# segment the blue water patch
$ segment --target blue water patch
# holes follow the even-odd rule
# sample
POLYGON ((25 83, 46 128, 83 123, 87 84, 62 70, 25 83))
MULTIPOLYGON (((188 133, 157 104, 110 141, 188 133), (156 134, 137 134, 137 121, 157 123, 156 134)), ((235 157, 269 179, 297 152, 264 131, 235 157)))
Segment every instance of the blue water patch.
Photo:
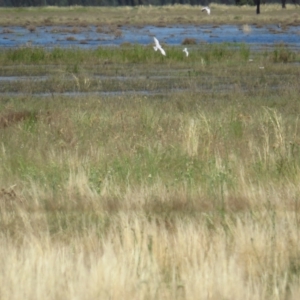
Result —
POLYGON ((95 26, 73 28, 65 26, 48 26, 36 27, 31 33, 28 28, 15 26, 7 27, 0 27, 0 47, 5 48, 11 48, 23 46, 36 46, 48 48, 59 47, 95 48, 101 46, 118 46, 124 43, 131 43, 144 45, 153 44, 153 36, 155 36, 162 42, 169 45, 181 45, 186 38, 194 39, 198 43, 245 43, 252 47, 282 43, 300 50, 300 26, 291 26, 283 30, 277 25, 267 25, 263 27, 249 26, 244 27, 239 25, 222 25, 218 26, 210 25, 175 25, 163 27, 149 26, 140 27, 124 26, 114 30, 107 29, 100 33, 95 26))

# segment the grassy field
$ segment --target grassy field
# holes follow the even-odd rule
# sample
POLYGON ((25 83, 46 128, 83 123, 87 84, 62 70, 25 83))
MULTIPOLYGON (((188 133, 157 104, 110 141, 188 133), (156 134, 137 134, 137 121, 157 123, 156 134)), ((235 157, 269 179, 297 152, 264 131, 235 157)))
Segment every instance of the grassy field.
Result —
POLYGON ((13 26, 11 25, 30 26, 63 25, 83 27, 90 25, 94 25, 98 26, 105 25, 119 26, 128 25, 136 26, 149 25, 157 25, 163 27, 172 24, 253 24, 259 26, 266 24, 275 24, 280 23, 284 26, 299 25, 300 15, 300 8, 287 2, 287 9, 282 9, 280 4, 273 4, 261 5, 261 14, 256 16, 256 7, 252 6, 231 6, 216 4, 210 4, 211 16, 201 12, 202 7, 186 5, 162 6, 108 7, 79 7, 81 6, 61 7, 19 8, 0 8, 0 26, 13 26))
MULTIPOLYGON (((99 48, 95 50, 24 48, 0 51, 0 76, 9 78, 0 80, 0 271, 0 299, 208 299, 286 299, 300 299, 300 136, 299 69, 300 53, 283 45, 253 53, 246 45, 190 45, 190 57, 184 57, 181 47, 166 47, 167 57, 163 57, 149 46, 129 45, 118 48, 99 48)), ((27 14, 31 9, 20 9, 19 13, 27 14)))

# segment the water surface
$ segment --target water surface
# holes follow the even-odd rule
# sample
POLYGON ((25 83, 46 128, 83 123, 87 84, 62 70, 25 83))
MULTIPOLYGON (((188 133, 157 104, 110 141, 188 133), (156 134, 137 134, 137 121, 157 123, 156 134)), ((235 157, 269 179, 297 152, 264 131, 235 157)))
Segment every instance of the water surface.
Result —
POLYGON ((118 46, 124 43, 132 43, 144 45, 153 43, 153 36, 155 36, 161 41, 170 45, 181 45, 185 38, 193 38, 198 43, 221 43, 225 42, 232 43, 245 43, 254 48, 265 46, 273 46, 274 44, 283 43, 288 45, 292 48, 300 49, 300 26, 293 26, 283 29, 277 25, 267 25, 263 27, 250 26, 226 25, 215 26, 213 25, 178 25, 166 27, 146 26, 140 28, 129 26, 124 26, 117 29, 104 28, 100 31, 95 26, 83 27, 51 26, 36 27, 32 32, 28 28, 15 26, 9 27, 0 27, 0 47, 12 48, 27 45, 44 47, 48 48, 59 47, 67 47, 96 48, 100 46, 118 46))

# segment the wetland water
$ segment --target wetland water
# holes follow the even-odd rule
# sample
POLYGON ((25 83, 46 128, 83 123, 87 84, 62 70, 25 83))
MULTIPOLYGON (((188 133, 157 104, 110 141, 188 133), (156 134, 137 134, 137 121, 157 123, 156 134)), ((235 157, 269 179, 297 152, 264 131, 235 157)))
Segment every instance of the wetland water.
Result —
MULTIPOLYGON (((140 28, 127 26, 114 28, 89 26, 85 27, 49 26, 32 28, 18 27, 0 27, 0 48, 5 49, 15 48, 25 46, 40 47, 51 49, 55 47, 92 49, 103 46, 118 46, 124 43, 147 45, 153 44, 153 36, 157 37, 160 41, 168 45, 179 46, 187 38, 192 38, 198 43, 246 43, 252 51, 271 48, 275 45, 281 43, 295 50, 300 51, 300 26, 288 27, 283 29, 276 25, 267 25, 263 27, 230 25, 214 26, 205 25, 197 26, 191 26, 177 25, 179 26, 163 27, 146 26, 140 28)), ((107 96, 124 95, 163 95, 167 93, 179 93, 189 90, 192 86, 194 91, 209 92, 212 88, 219 92, 240 89, 244 91, 251 90, 246 81, 237 86, 235 78, 219 77, 207 78, 207 76, 190 77, 190 69, 175 71, 175 76, 170 69, 164 73, 146 74, 129 71, 123 76, 99 74, 95 72, 87 77, 82 81, 91 82, 97 87, 82 90, 78 88, 78 80, 72 76, 63 76, 62 80, 57 83, 56 75, 28 76, 13 76, 13 74, 3 72, 0 78, 0 95, 13 96, 28 94, 33 96, 44 97, 62 95, 69 97, 95 95, 107 96), (63 85, 63 82, 67 86, 61 89, 53 88, 46 88, 41 91, 41 86, 63 85)), ((269 74, 270 84, 256 86, 255 90, 264 89, 277 90, 282 74, 269 74)), ((251 61, 252 68, 262 76, 266 71, 260 62, 251 61)))
POLYGON ((57 47, 68 47, 95 48, 101 46, 118 46, 124 43, 129 43, 146 45, 153 43, 153 36, 155 36, 161 41, 170 45, 181 45, 185 38, 191 38, 195 39, 197 43, 221 43, 225 42, 234 43, 244 43, 249 44, 250 48, 255 49, 280 43, 284 43, 295 49, 300 49, 300 26, 291 26, 286 28, 282 28, 277 25, 267 25, 263 27, 259 27, 252 25, 222 25, 218 26, 214 25, 176 25, 163 27, 145 26, 141 28, 125 26, 116 28, 88 26, 86 27, 50 26, 36 27, 30 28, 13 26, 9 27, 0 27, 0 47, 10 48, 28 45, 50 48, 57 47))

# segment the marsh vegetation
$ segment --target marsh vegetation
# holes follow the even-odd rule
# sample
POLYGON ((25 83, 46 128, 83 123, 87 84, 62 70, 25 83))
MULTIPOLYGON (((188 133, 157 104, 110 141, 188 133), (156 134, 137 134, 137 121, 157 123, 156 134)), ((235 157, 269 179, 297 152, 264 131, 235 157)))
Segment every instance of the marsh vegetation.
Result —
POLYGON ((168 56, 163 57, 149 46, 127 45, 117 48, 99 48, 95 50, 22 48, 0 51, 0 234, 1 298, 6 299, 258 299, 300 299, 300 203, 300 178, 299 69, 300 53, 281 44, 262 52, 253 52, 245 45, 189 45, 190 57, 185 57, 181 47, 164 47, 168 56))

